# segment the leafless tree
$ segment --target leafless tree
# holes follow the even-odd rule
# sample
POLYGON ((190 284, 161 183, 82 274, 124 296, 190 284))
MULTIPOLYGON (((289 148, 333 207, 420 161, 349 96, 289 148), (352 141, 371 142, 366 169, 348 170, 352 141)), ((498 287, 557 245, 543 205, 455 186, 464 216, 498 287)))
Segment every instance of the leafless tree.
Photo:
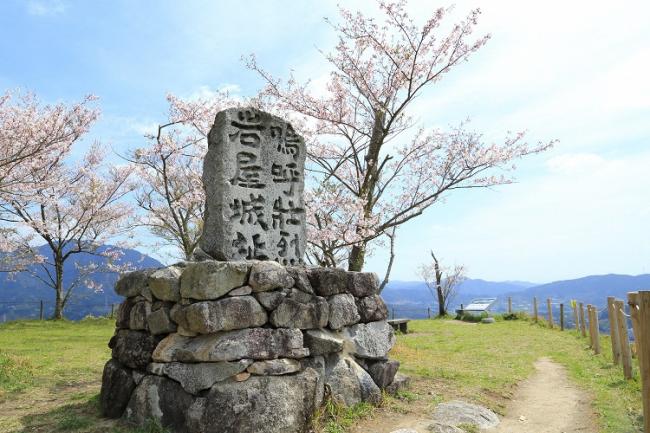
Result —
POLYGON ((435 255, 433 251, 430 251, 433 261, 429 263, 421 265, 418 271, 419 276, 423 279, 432 296, 437 299, 438 305, 438 314, 442 316, 446 315, 450 304, 457 294, 459 285, 466 279, 466 268, 462 265, 456 265, 446 268, 441 267, 438 259, 435 255))

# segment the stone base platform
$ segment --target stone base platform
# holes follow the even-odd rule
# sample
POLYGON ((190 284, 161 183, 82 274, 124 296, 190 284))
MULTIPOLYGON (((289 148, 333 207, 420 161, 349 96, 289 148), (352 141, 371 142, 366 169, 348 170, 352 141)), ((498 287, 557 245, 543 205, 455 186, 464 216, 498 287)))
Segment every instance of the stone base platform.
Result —
POLYGON ((111 340, 112 359, 107 362, 102 378, 101 407, 105 417, 125 419, 140 426, 153 418, 173 432, 202 433, 304 432, 308 430, 313 415, 328 397, 348 407, 363 401, 377 403, 381 398, 381 389, 394 393, 409 382, 397 372, 400 363, 387 358, 395 340, 392 328, 386 321, 388 311, 379 294, 378 279, 375 274, 324 268, 285 267, 273 262, 221 262, 209 261, 183 263, 157 270, 138 271, 124 275, 116 285, 117 293, 127 297, 118 310, 115 334, 111 340))

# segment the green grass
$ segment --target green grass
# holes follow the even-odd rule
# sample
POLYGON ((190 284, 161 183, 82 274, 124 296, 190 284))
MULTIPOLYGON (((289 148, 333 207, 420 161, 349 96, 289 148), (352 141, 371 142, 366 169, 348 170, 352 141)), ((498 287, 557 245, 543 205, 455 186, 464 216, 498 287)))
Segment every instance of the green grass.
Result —
MULTIPOLYGON (((363 419, 378 416, 384 411, 395 414, 405 414, 420 408, 425 415, 439 402, 459 397, 482 404, 502 413, 518 382, 533 373, 535 360, 547 356, 564 365, 574 381, 593 396, 602 433, 628 433, 641 431, 641 402, 638 375, 631 381, 623 380, 621 368, 612 366, 609 338, 602 338, 602 355, 594 356, 587 346, 588 342, 573 331, 561 332, 530 323, 523 317, 519 320, 501 320, 489 325, 433 320, 410 321, 410 334, 398 336, 397 343, 391 355, 402 363, 401 371, 413 377, 413 389, 401 392, 396 398, 387 398, 379 409, 364 404, 347 409, 331 405, 325 407, 318 422, 322 433, 340 433, 348 430, 363 419)), ((136 430, 99 417, 98 394, 103 365, 110 356, 107 343, 113 332, 113 322, 106 319, 93 319, 80 322, 22 321, 0 325, 0 432, 151 433, 165 433, 155 422, 136 430), (56 395, 56 400, 30 411, 31 402, 56 395)))
POLYGON ((114 320, 99 318, 83 320, 79 322, 57 321, 18 321, 0 325, 0 400, 8 393, 28 390, 34 388, 59 388, 97 381, 104 364, 110 357, 110 351, 107 344, 114 331, 114 320))
MULTIPOLYGON (((104 363, 111 357, 107 344, 114 331, 114 321, 106 319, 88 319, 80 322, 58 321, 19 321, 0 325, 0 413, 4 401, 13 398, 28 398, 46 390, 61 396, 60 401, 45 413, 0 419, 0 432, 68 432, 91 433, 107 432, 114 433, 168 433, 154 421, 140 428, 131 428, 101 420, 97 403, 98 397, 97 390, 79 392, 78 388, 93 383, 98 387, 104 363)), ((324 409, 321 428, 324 433, 339 433, 359 419, 371 413, 374 407, 365 403, 348 409, 329 403, 324 409)))
POLYGON ((609 338, 602 338, 602 354, 595 356, 588 348, 588 343, 574 331, 551 330, 524 320, 499 320, 495 323, 486 325, 481 324, 447 323, 434 320, 411 321, 411 333, 398 337, 398 342, 391 355, 402 363, 400 371, 410 375, 434 381, 440 393, 445 396, 463 397, 487 406, 501 413, 517 382, 524 379, 534 371, 533 362, 541 357, 549 357, 565 366, 571 378, 594 397, 594 409, 599 415, 599 422, 602 433, 627 433, 641 431, 642 408, 638 375, 631 381, 623 380, 622 368, 612 365, 609 338))
POLYGON ((359 420, 371 416, 376 407, 368 403, 361 403, 348 408, 342 406, 329 399, 325 403, 320 413, 314 418, 314 427, 316 431, 323 433, 344 433, 346 429, 352 426, 359 420))
POLYGON ((0 351, 0 396, 2 392, 12 392, 24 390, 33 383, 34 369, 32 365, 27 358, 16 356, 0 351))
POLYGON ((78 322, 62 321, 18 321, 0 325, 0 432, 19 432, 132 433, 166 433, 155 422, 137 430, 101 418, 98 405, 98 394, 103 366, 110 357, 110 351, 107 344, 114 331, 114 321, 103 318, 92 318, 78 322), (30 410, 32 400, 42 402, 37 409, 30 410), (57 397, 55 401, 51 401, 51 394, 57 397))

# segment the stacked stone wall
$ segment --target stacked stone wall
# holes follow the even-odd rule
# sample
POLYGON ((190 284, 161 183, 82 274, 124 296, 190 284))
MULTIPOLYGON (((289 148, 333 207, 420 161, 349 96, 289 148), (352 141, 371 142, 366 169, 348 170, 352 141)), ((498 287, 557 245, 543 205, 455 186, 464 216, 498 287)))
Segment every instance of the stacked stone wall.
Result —
POLYGON ((395 341, 393 330, 386 321, 388 312, 380 294, 376 274, 325 268, 286 267, 272 261, 226 262, 209 260, 184 263, 157 270, 138 271, 124 275, 116 285, 116 293, 127 297, 118 309, 115 334, 109 342, 113 357, 104 368, 100 405, 105 416, 142 424, 153 418, 174 432, 202 433, 251 432, 300 432, 309 429, 310 419, 327 397, 348 406, 364 401, 379 403, 382 388, 392 393, 405 384, 406 378, 396 373, 400 363, 387 357, 395 341))

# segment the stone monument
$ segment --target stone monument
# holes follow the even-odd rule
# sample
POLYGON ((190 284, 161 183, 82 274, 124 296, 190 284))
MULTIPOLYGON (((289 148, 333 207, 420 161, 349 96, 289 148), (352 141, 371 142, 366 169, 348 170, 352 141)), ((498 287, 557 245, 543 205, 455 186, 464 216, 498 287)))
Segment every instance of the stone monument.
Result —
POLYGON ((284 265, 301 265, 305 246, 305 212, 303 199, 304 179, 305 147, 303 139, 295 132, 290 124, 275 116, 253 109, 229 109, 219 113, 209 134, 209 147, 204 163, 203 181, 206 193, 206 213, 204 230, 200 245, 203 251, 217 260, 274 260, 284 265))
POLYGON ((218 114, 210 134, 203 179, 206 192, 206 219, 197 259, 163 268, 132 272, 121 276, 114 290, 126 298, 118 310, 115 335, 111 339, 112 359, 104 366, 100 404, 103 415, 141 425, 153 420, 175 433, 296 433, 308 431, 312 417, 327 398, 348 406, 364 401, 379 402, 382 388, 393 393, 408 383, 407 378, 397 372, 399 362, 387 359, 396 338, 386 320, 388 311, 379 293, 378 279, 375 274, 305 266, 301 263, 305 246, 305 214, 303 200, 305 146, 288 122, 252 108, 226 110, 218 114))

